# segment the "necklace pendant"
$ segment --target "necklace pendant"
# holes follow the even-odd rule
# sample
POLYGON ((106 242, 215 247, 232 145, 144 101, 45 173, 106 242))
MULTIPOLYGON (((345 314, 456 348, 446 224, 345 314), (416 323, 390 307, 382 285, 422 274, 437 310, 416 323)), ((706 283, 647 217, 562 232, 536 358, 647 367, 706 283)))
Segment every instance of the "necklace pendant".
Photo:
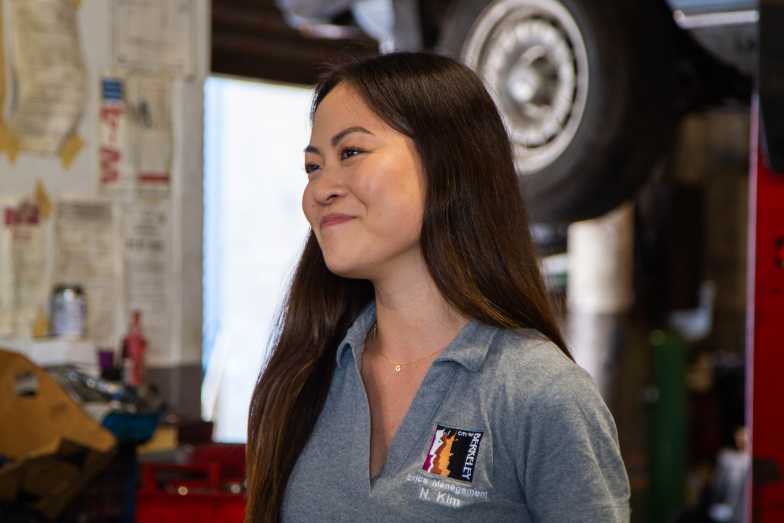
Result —
POLYGON ((400 365, 396 365, 395 371, 396 370, 398 372, 402 371, 401 370, 401 366, 400 365))

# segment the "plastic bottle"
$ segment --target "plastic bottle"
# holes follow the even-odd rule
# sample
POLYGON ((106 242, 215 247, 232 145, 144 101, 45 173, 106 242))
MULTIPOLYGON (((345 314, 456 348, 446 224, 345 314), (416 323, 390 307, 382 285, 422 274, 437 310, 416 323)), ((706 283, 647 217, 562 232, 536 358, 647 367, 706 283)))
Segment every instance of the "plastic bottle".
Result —
POLYGON ((143 335, 141 327, 141 311, 134 311, 131 324, 128 332, 123 341, 122 355, 123 373, 123 379, 126 384, 133 386, 138 386, 143 382, 144 366, 144 356, 147 346, 147 342, 143 335))

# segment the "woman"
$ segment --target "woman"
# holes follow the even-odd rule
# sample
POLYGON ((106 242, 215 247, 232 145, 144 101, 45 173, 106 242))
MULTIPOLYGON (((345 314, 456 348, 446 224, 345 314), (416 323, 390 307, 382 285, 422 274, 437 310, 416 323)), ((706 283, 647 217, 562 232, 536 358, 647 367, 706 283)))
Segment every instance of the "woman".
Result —
POLYGON ((248 439, 248 521, 430 521, 457 516, 475 521, 627 521, 629 489, 612 419, 588 375, 573 363, 549 306, 518 185, 511 146, 495 104, 473 72, 448 58, 421 53, 385 55, 333 69, 315 88, 311 140, 304 153, 308 184, 301 203, 312 230, 293 279, 267 366, 259 378, 251 403, 248 439))

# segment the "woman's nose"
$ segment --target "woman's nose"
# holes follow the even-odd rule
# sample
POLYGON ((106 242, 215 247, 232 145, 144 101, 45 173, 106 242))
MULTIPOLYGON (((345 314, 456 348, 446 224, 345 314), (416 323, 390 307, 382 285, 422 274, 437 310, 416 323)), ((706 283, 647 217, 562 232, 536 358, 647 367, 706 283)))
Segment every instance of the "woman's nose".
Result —
POLYGON ((336 170, 332 169, 324 169, 321 176, 317 179, 314 195, 317 202, 323 205, 328 205, 348 193, 348 190, 343 181, 336 170))

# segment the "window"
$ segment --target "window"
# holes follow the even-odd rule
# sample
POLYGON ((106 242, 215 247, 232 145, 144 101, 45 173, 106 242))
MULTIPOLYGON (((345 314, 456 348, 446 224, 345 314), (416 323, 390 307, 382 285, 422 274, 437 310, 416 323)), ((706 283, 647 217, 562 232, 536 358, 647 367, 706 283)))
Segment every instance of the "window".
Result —
POLYGON ((311 91, 303 88, 213 77, 205 85, 205 181, 204 280, 204 366, 206 371, 202 395, 202 416, 215 422, 215 436, 218 441, 245 442, 249 399, 266 353, 272 324, 309 230, 301 208, 301 196, 307 181, 303 168, 303 149, 309 140, 310 130, 308 119, 311 91))

